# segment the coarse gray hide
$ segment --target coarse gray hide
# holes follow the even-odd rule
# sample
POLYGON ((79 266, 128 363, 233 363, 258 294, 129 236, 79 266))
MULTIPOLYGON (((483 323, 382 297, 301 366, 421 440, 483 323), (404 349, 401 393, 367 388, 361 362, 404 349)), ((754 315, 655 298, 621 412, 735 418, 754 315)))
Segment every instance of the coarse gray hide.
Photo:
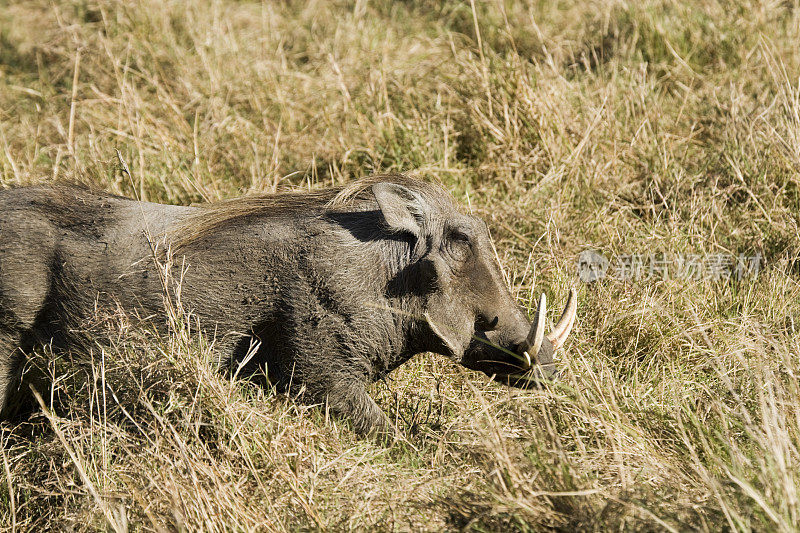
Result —
MULTIPOLYGON (((556 375, 552 353, 564 342, 575 317, 574 291, 560 322, 545 336, 543 300, 532 325, 514 300, 502 278, 484 221, 460 212, 450 195, 439 187, 397 174, 359 181, 349 186, 315 191, 244 198, 203 207, 182 207, 141 202, 70 186, 37 186, 0 191, 0 397, 4 416, 15 410, 18 392, 27 390, 20 378, 26 353, 45 342, 60 350, 76 344, 70 333, 101 306, 120 308, 135 316, 165 317, 164 261, 171 253, 174 279, 180 279, 181 306, 195 317, 206 334, 213 337, 221 370, 266 377, 273 386, 311 402, 325 402, 333 412, 351 419, 357 433, 389 434, 394 430, 364 387, 419 353, 434 351, 510 385, 528 386, 556 375)), ((168 298, 176 297, 175 287, 167 287, 168 298)), ((164 328, 167 320, 155 319, 164 328)))

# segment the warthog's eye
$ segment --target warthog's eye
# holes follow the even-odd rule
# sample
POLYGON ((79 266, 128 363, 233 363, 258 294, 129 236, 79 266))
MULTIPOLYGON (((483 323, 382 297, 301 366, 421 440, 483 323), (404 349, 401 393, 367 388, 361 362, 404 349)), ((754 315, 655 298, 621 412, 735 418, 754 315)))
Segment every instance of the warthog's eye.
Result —
POLYGON ((470 237, 466 233, 461 230, 457 229, 452 229, 449 236, 451 240, 457 243, 470 244, 470 237))
POLYGON ((452 227, 446 231, 446 239, 442 242, 444 252, 456 263, 460 263, 466 260, 469 256, 472 250, 472 238, 467 230, 456 227, 452 227))

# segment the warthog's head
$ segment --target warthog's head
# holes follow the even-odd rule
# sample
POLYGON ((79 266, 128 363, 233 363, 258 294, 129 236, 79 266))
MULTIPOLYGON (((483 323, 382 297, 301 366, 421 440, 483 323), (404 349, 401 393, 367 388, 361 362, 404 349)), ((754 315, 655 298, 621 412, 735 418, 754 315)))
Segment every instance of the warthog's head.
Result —
POLYGON ((371 186, 389 230, 411 236, 411 265, 403 271, 403 290, 414 293, 421 309, 417 309, 422 336, 430 340, 421 348, 443 354, 472 369, 481 371, 506 384, 522 387, 531 386, 544 379, 552 379, 558 374, 553 361, 554 352, 563 345, 573 325, 576 314, 576 293, 572 290, 562 316, 551 332, 545 336, 545 298, 542 294, 532 325, 511 295, 502 277, 486 224, 476 217, 459 212, 449 195, 436 195, 413 190, 396 183, 382 182, 371 186))

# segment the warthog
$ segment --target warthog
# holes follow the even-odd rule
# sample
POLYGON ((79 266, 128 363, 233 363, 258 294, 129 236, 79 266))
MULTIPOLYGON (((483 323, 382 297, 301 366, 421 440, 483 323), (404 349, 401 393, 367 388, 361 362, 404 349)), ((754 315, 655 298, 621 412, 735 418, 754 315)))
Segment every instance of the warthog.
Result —
POLYGON ((43 342, 67 349, 76 320, 91 316, 99 305, 113 305, 141 316, 165 316, 163 250, 168 250, 180 274, 180 301, 209 335, 214 335, 221 368, 266 377, 275 387, 314 402, 326 402, 332 412, 350 418, 358 434, 391 431, 388 419, 364 388, 419 352, 436 352, 509 385, 528 386, 556 375, 552 354, 564 343, 576 316, 576 297, 573 289, 562 316, 550 334, 544 335, 545 305, 543 294, 532 325, 510 294, 496 262, 487 226, 479 218, 461 213, 451 196, 438 186, 399 175, 385 175, 319 191, 248 197, 198 208, 145 203, 75 187, 57 185, 16 188, 0 192, 0 397, 5 414, 16 400, 25 353, 43 342))

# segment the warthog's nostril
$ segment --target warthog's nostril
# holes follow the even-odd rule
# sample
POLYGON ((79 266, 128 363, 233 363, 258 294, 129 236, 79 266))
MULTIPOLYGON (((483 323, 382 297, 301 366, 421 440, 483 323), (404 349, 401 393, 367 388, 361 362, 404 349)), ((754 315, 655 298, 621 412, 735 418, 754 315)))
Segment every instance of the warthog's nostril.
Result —
POLYGON ((495 316, 490 319, 484 315, 479 315, 475 323, 475 330, 481 332, 492 331, 496 330, 499 322, 499 317, 495 316))

